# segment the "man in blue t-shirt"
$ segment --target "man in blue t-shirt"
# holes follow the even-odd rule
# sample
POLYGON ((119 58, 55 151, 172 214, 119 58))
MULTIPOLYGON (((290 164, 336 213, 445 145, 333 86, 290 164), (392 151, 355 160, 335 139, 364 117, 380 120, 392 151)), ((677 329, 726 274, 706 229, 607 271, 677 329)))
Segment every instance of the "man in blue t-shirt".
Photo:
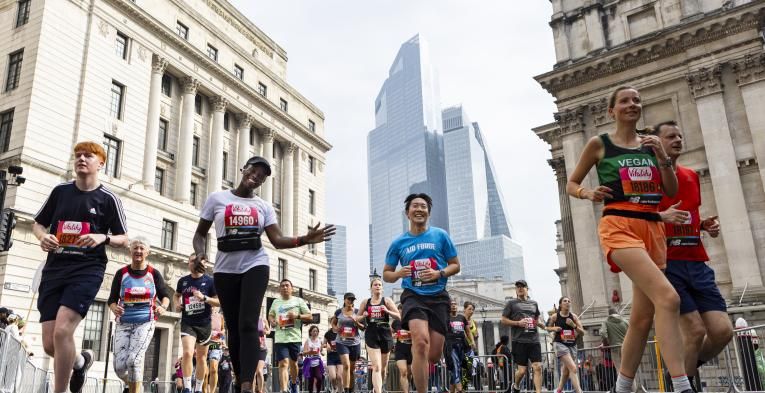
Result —
POLYGON ((208 345, 212 337, 211 317, 213 306, 220 307, 212 276, 204 275, 204 270, 198 262, 196 255, 192 254, 189 258, 188 263, 190 274, 179 279, 174 296, 174 301, 177 311, 182 312, 181 323, 181 330, 182 358, 181 367, 183 375, 183 393, 190 393, 192 388, 191 376, 193 368, 192 359, 196 353, 196 382, 193 386, 195 393, 202 391, 202 387, 207 369, 207 359, 208 345))
POLYGON ((412 338, 412 373, 418 393, 426 393, 428 389, 429 362, 436 363, 440 358, 443 351, 449 316, 450 297, 445 289, 448 277, 459 273, 460 265, 456 250, 448 234, 443 229, 427 226, 432 206, 432 200, 426 193, 410 194, 405 200, 405 213, 409 221, 409 231, 401 235, 392 243, 387 252, 383 276, 384 281, 392 283, 402 279, 403 292, 400 300, 403 306, 402 323, 404 329, 408 329, 412 338), (400 265, 400 270, 395 269, 400 265))

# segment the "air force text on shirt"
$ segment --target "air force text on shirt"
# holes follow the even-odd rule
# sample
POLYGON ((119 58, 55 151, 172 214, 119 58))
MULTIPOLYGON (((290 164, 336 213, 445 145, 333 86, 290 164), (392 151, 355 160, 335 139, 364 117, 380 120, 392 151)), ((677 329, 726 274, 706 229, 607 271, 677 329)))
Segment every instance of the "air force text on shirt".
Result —
POLYGON ((418 250, 436 250, 436 244, 434 243, 418 243, 406 248, 404 251, 405 254, 410 254, 418 250))

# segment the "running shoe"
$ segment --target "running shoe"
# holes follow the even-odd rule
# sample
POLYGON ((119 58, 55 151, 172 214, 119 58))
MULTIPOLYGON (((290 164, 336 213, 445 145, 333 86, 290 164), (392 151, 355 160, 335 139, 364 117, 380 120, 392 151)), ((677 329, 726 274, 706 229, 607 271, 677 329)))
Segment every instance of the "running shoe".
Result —
POLYGON ((299 393, 298 388, 298 384, 296 383, 290 382, 290 393, 299 393))
POLYGON ((511 388, 512 393, 521 393, 521 390, 517 387, 516 386, 514 383, 511 388))
POLYGON ((80 393, 85 383, 86 378, 88 370, 92 366, 94 359, 94 351, 87 349, 89 350, 83 350, 81 353, 84 359, 84 364, 82 368, 73 370, 70 380, 69 388, 71 393, 80 393))

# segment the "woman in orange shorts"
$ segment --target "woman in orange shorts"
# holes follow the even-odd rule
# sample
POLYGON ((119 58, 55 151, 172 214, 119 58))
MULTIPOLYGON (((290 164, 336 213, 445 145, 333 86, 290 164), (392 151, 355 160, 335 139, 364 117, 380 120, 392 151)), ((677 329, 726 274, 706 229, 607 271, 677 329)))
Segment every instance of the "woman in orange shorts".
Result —
POLYGON ((663 195, 673 196, 677 191, 677 181, 670 159, 656 136, 638 134, 636 125, 642 114, 641 100, 638 91, 631 87, 618 87, 610 97, 607 111, 616 123, 616 131, 596 136, 588 141, 576 166, 568 181, 567 192, 572 197, 606 203, 599 225, 599 238, 612 272, 624 271, 633 283, 633 297, 630 325, 622 347, 622 361, 615 389, 616 393, 630 392, 635 374, 644 350, 648 334, 655 316, 657 337, 662 347, 662 354, 672 378, 675 391, 692 391, 685 374, 683 350, 679 327, 679 297, 661 270, 666 266, 666 247, 663 224, 658 214, 658 207, 663 195), (596 168, 600 185, 594 189, 587 189, 580 184, 594 165, 596 168))

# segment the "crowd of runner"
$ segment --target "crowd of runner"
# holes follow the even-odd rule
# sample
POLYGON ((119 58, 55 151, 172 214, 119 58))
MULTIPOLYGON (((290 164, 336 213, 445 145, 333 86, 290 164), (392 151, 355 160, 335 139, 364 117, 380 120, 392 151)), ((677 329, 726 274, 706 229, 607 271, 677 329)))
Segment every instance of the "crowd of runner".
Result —
MULTIPOLYGON (((273 333, 273 355, 280 392, 296 393, 301 379, 307 382, 307 391, 353 392, 355 363, 359 360, 363 341, 370 365, 372 391, 383 392, 390 358, 395 359, 401 391, 408 392, 411 379, 418 393, 430 391, 433 365, 445 360, 450 392, 464 391, 463 361, 478 352, 478 329, 472 318, 475 306, 467 301, 462 312, 446 290, 447 278, 461 272, 457 251, 447 232, 428 224, 433 200, 423 193, 407 195, 402 207, 410 226, 388 248, 382 277, 370 280, 370 293, 358 302, 354 293, 345 293, 342 306, 332 314, 328 331, 321 332, 306 301, 293 295, 293 283, 286 278, 279 283, 279 297, 264 311, 264 297, 269 280, 269 258, 260 238, 264 233, 275 249, 291 248, 328 241, 336 231, 332 225, 311 227, 304 236, 283 236, 273 207, 254 193, 272 172, 268 160, 257 156, 245 162, 237 188, 210 193, 201 211, 188 262, 189 274, 179 279, 173 296, 175 310, 182 315, 180 324, 182 355, 178 363, 178 386, 183 393, 214 392, 228 387, 232 371, 236 392, 264 392, 268 369, 266 337, 273 333), (208 275, 207 234, 213 226, 217 245, 213 276, 208 275), (401 282, 402 294, 396 301, 383 295, 382 282, 401 282)), ((638 90, 620 86, 609 99, 608 114, 615 120, 616 130, 590 138, 568 181, 567 192, 572 197, 605 204, 598 229, 604 254, 613 272, 623 271, 634 283, 629 329, 623 319, 603 332, 604 345, 622 345, 621 363, 613 390, 618 393, 629 392, 653 324, 675 392, 689 392, 698 366, 716 356, 732 337, 732 327, 701 241, 701 230, 716 238, 721 228, 716 217, 700 218, 700 186, 696 172, 675 163, 683 148, 683 134, 676 122, 668 121, 645 131, 636 128, 642 109, 638 90), (594 166, 600 186, 589 190, 582 181, 594 166)), ((75 351, 74 332, 94 300, 102 282, 107 260, 106 247, 129 247, 131 263, 115 272, 108 303, 117 320, 114 351, 114 370, 132 393, 141 391, 144 354, 152 337, 157 317, 170 310, 171 300, 163 276, 146 261, 152 247, 145 236, 128 237, 121 199, 97 180, 107 156, 99 143, 81 142, 74 147, 76 180, 55 186, 34 219, 33 232, 48 255, 42 274, 38 303, 45 352, 54 359, 54 393, 80 392, 94 357, 91 350, 75 351)), ((517 295, 503 309, 501 323, 511 328, 511 338, 503 337, 493 351, 498 367, 517 366, 508 390, 518 392, 530 366, 535 392, 541 392, 543 374, 539 328, 554 335, 553 351, 562 366, 558 392, 569 382, 577 393, 581 392, 576 342, 585 333, 580 318, 572 312, 571 298, 562 297, 550 318, 545 321, 536 302, 528 297, 528 284, 521 279, 515 283, 517 295)))

